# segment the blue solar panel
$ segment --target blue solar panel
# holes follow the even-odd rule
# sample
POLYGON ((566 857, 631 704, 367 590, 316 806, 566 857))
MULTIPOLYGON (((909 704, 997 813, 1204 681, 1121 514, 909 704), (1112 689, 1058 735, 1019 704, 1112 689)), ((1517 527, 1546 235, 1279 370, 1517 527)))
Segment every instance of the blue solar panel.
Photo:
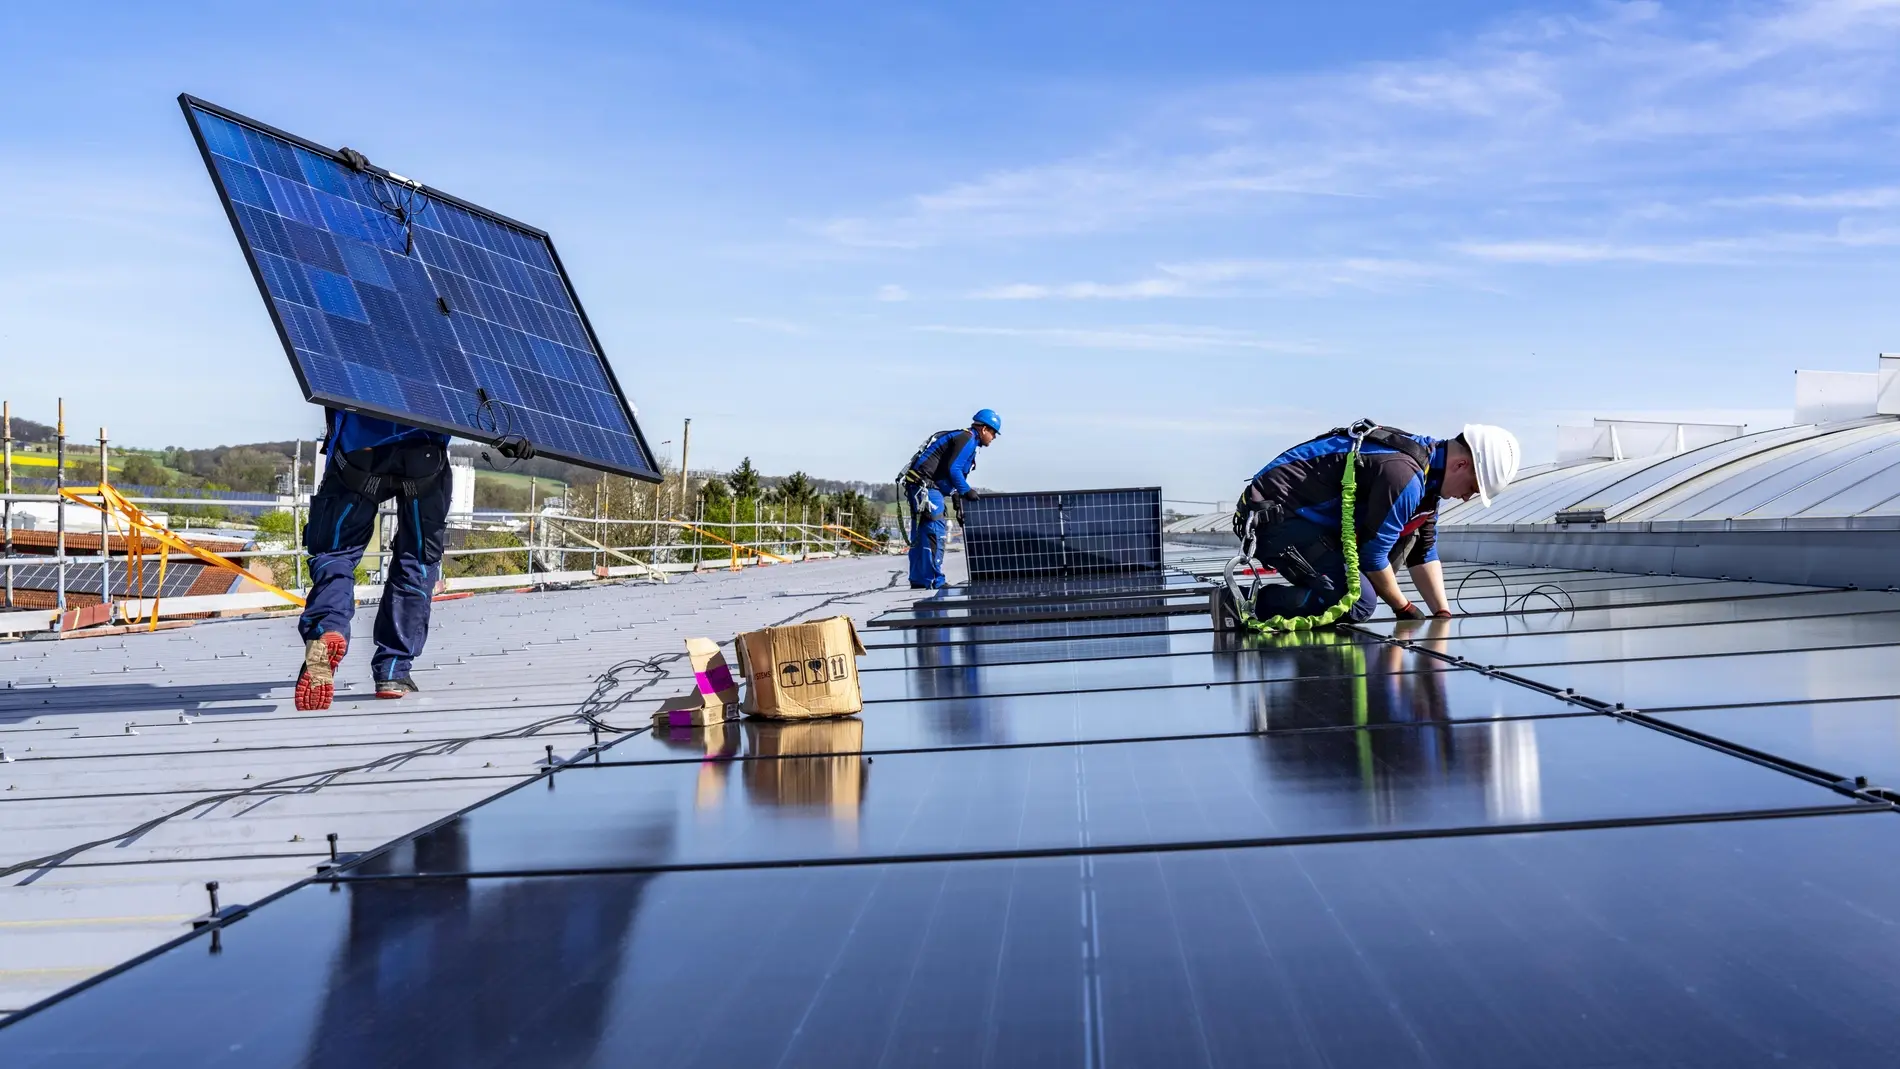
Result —
POLYGON ((637 478, 658 479, 652 455, 545 233, 374 167, 355 168, 344 155, 185 95, 179 98, 309 401, 359 411, 479 441, 514 433, 528 438, 542 455, 637 478))

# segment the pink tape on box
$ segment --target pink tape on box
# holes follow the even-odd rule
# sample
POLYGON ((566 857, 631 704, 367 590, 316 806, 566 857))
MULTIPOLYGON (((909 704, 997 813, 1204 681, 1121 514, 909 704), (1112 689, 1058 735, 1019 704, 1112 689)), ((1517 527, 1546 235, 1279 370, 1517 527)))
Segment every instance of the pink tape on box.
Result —
POLYGON ((722 663, 712 666, 708 671, 696 673, 698 689, 703 694, 711 695, 734 689, 735 685, 728 665, 722 663))

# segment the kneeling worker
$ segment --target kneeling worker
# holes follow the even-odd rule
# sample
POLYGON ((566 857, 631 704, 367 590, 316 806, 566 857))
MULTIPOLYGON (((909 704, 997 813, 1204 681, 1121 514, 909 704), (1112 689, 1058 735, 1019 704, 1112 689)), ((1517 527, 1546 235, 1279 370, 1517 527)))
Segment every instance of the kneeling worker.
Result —
POLYGON ((1355 520, 1360 576, 1348 580, 1340 540, 1342 473, 1353 443, 1352 431, 1344 427, 1285 451, 1258 472, 1241 496, 1234 517, 1235 532, 1253 559, 1274 567, 1290 586, 1270 585, 1260 588, 1253 610, 1256 616, 1304 617, 1323 613, 1347 594, 1349 580, 1357 584, 1357 599, 1341 619, 1356 623, 1373 615, 1375 594, 1401 618, 1451 615, 1435 548, 1435 523, 1440 500, 1479 497, 1487 508, 1519 472, 1520 446, 1510 431, 1472 423, 1456 437, 1442 440, 1375 426, 1363 437, 1356 471, 1355 520), (1415 605, 1401 591, 1393 568, 1403 562, 1426 606, 1415 605))
MULTIPOLYGON (((295 705, 300 710, 329 709, 334 693, 334 671, 346 654, 355 607, 355 571, 377 527, 379 505, 393 497, 397 500, 397 530, 373 633, 377 649, 370 663, 377 698, 398 699, 419 689, 410 677, 413 660, 421 655, 427 637, 434 590, 444 549, 446 521, 451 501, 447 435, 383 419, 330 409, 324 450, 329 459, 302 535, 310 563, 311 583, 298 627, 305 644, 305 658, 295 685, 295 705)), ((534 455, 526 440, 511 435, 496 444, 505 455, 523 460, 534 455)))
POLYGON ((978 496, 967 480, 974 467, 976 449, 989 446, 1000 433, 1001 417, 988 408, 976 412, 968 429, 941 431, 928 438, 899 476, 900 492, 913 510, 909 557, 909 578, 912 589, 939 589, 947 585, 942 568, 944 544, 948 534, 947 500, 952 497, 972 499, 978 496))

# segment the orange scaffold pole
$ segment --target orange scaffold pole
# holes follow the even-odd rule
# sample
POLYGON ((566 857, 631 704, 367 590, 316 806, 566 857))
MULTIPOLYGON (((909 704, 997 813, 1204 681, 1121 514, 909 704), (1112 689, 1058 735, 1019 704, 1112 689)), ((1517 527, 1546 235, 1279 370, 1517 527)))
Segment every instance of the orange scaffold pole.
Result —
MULTIPOLYGON (((135 590, 144 590, 144 542, 148 537, 159 545, 158 580, 150 601, 149 630, 156 630, 159 613, 159 593, 162 589, 170 551, 175 549, 212 566, 231 571, 300 607, 305 604, 303 598, 257 578, 242 566, 220 555, 192 544, 145 514, 138 506, 128 500, 103 479, 95 489, 61 488, 60 495, 74 502, 100 511, 112 521, 114 531, 121 534, 127 550, 129 587, 135 590)), ((103 600, 110 603, 109 591, 103 591, 103 600)), ((102 543, 106 536, 102 523, 102 543)))

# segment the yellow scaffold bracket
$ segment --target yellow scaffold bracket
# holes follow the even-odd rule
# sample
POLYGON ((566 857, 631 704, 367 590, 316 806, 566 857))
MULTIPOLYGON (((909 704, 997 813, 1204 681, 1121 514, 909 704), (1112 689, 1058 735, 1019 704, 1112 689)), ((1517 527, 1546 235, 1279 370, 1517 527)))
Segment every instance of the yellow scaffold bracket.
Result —
POLYGON ((849 540, 861 547, 875 551, 882 547, 867 537, 847 527, 833 524, 824 524, 821 528, 842 533, 849 540))
MULTIPOLYGON (((151 518, 107 483, 103 481, 93 490, 60 488, 59 495, 71 501, 102 512, 126 545, 129 588, 142 591, 144 587, 144 540, 149 538, 159 544, 157 582, 150 600, 149 630, 155 630, 158 622, 160 596, 171 550, 175 549, 209 565, 236 573, 294 605, 303 606, 305 599, 258 578, 238 563, 191 543, 151 518)), ((102 556, 108 551, 106 528, 101 522, 102 556)), ((110 603, 110 591, 102 588, 102 601, 110 603)))
MULTIPOLYGON (((751 553, 757 556, 768 557, 779 563, 791 563, 788 559, 763 550, 745 546, 721 537, 690 523, 678 519, 669 521, 680 527, 716 541, 740 551, 751 553)), ((736 568, 737 556, 734 560, 736 568)))

